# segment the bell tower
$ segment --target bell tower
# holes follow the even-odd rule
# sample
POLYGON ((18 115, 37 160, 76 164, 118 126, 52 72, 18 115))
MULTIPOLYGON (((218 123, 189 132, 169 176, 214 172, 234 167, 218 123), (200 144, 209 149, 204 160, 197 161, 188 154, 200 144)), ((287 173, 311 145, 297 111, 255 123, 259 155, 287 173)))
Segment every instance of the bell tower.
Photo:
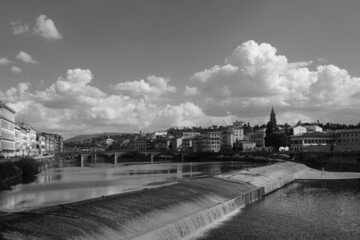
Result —
POLYGON ((273 127, 276 128, 277 126, 276 119, 276 115, 274 110, 272 106, 272 109, 270 115, 270 122, 271 122, 273 127))

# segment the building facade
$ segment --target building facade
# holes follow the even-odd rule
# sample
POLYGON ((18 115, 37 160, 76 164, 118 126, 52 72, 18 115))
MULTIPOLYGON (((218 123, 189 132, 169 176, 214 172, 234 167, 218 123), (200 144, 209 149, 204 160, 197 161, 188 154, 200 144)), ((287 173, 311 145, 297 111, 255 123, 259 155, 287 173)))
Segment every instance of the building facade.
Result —
POLYGON ((0 127, 0 151, 1 155, 6 156, 4 157, 14 156, 16 148, 15 147, 15 117, 16 111, 11 108, 2 102, 0 100, 0 122, 1 120, 0 127))
POLYGON ((360 151, 360 129, 341 129, 335 131, 336 141, 335 151, 360 151))
POLYGON ((330 151, 332 147, 331 146, 335 147, 334 146, 336 142, 336 138, 334 134, 330 132, 310 132, 306 133, 295 135, 290 136, 290 145, 291 143, 290 151, 296 151, 294 152, 301 151, 330 151))
POLYGON ((51 155, 64 152, 63 151, 63 140, 62 136, 57 134, 51 133, 42 132, 38 132, 36 137, 37 143, 37 151, 39 155, 51 155))
POLYGON ((192 146, 193 152, 219 152, 220 150, 221 135, 220 132, 208 132, 203 134, 202 134, 199 136, 195 137, 192 141, 192 146))
POLYGON ((266 133, 266 129, 260 129, 256 131, 249 134, 250 140, 250 142, 254 142, 256 145, 256 147, 265 147, 265 141, 266 133))
POLYGON ((243 129, 238 127, 234 128, 235 127, 230 127, 221 133, 221 141, 220 143, 221 147, 221 151, 223 151, 227 152, 228 151, 232 151, 234 147, 234 143, 238 141, 243 141, 244 139, 244 134, 243 129))
POLYGON ((193 138, 200 135, 200 132, 182 132, 182 137, 185 138, 193 138))

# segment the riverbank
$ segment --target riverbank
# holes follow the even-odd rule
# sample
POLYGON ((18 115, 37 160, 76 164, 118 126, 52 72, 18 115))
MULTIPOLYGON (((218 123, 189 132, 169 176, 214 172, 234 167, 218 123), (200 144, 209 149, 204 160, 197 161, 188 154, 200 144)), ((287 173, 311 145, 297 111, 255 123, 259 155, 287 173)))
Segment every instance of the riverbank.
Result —
POLYGON ((13 185, 17 184, 21 182, 28 182, 34 179, 36 174, 40 172, 42 166, 33 158, 26 157, 14 162, 10 161, 2 162, 0 164, 0 190, 8 189, 13 185))
POLYGON ((290 162, 287 162, 241 171, 236 171, 214 177, 207 177, 182 181, 172 185, 112 196, 106 196, 94 199, 24 212, 12 213, 3 213, 0 217, 0 239, 182 239, 188 237, 209 226, 220 221, 230 215, 240 211, 242 207, 253 202, 295 180, 298 174, 308 169, 305 165, 290 162))

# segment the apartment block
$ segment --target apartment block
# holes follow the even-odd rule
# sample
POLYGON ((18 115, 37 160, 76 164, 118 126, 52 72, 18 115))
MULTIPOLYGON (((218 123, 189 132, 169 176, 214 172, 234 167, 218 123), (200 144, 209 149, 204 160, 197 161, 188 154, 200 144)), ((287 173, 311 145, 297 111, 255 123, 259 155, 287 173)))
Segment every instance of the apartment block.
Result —
POLYGON ((335 151, 360 151, 360 129, 341 129, 335 131, 336 141, 335 151))
POLYGON ((264 128, 265 129, 260 129, 254 132, 249 134, 250 140, 250 142, 254 142, 256 145, 256 147, 265 147, 265 141, 266 133, 266 129, 264 128))
POLYGON ((15 117, 16 111, 11 108, 2 102, 0 100, 0 150, 0 154, 6 157, 10 156, 14 156, 15 152, 15 117))
POLYGON ((334 134, 330 132, 308 132, 306 133, 290 136, 290 145, 291 143, 290 151, 330 151, 331 147, 331 145, 334 145, 336 141, 336 138, 334 134))

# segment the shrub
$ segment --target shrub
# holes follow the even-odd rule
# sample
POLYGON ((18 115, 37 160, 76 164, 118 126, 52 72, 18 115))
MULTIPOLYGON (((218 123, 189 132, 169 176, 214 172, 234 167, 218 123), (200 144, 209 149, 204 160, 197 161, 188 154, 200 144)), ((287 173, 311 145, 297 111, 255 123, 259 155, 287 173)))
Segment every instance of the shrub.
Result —
POLYGON ((39 165, 35 159, 29 157, 25 157, 19 160, 20 161, 15 162, 16 166, 20 168, 21 169, 23 173, 22 177, 24 182, 28 182, 33 180, 35 176, 39 171, 38 170, 39 165))
POLYGON ((21 172, 21 171, 14 163, 7 161, 8 162, 0 163, 0 180, 4 180, 11 177, 15 176, 21 172))

